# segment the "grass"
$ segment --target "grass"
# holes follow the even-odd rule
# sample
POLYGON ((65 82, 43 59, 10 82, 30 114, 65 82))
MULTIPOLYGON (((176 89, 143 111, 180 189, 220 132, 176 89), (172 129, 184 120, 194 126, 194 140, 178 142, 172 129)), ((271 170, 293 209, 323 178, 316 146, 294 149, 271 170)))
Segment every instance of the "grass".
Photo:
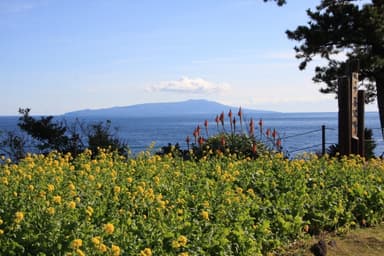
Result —
MULTIPOLYGON (((356 229, 342 235, 327 234, 323 236, 323 238, 327 244, 327 256, 379 256, 384 255, 384 223, 373 227, 356 229)), ((291 245, 283 255, 296 255, 309 256, 313 255, 310 250, 311 246, 319 241, 320 237, 313 237, 304 241, 299 241, 291 245)))

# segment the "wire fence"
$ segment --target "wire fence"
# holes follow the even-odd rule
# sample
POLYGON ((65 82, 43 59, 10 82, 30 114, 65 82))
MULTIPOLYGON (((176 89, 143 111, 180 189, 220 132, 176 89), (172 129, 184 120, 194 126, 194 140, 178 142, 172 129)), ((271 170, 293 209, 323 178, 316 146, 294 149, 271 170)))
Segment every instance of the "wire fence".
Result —
MULTIPOLYGON (((338 144, 338 129, 323 126, 318 129, 311 130, 288 135, 280 137, 282 141, 285 148, 285 151, 291 155, 296 155, 301 153, 306 152, 326 153, 330 146, 338 144), (313 143, 307 143, 308 139, 297 139, 305 136, 310 136, 313 143), (293 140, 303 142, 299 143, 293 142, 293 140)), ((381 128, 369 128, 373 133, 371 139, 365 139, 365 142, 370 142, 376 145, 374 152, 376 156, 384 157, 384 142, 383 137, 381 133, 381 128)))

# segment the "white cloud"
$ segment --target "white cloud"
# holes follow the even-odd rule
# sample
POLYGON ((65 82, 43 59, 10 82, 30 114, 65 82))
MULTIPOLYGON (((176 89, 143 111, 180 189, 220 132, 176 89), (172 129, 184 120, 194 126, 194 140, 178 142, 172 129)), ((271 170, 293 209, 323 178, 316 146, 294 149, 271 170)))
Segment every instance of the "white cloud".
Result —
POLYGON ((225 83, 216 83, 205 80, 201 78, 193 78, 183 77, 179 79, 171 81, 163 81, 146 89, 152 92, 168 92, 179 93, 186 94, 184 93, 195 94, 207 94, 224 92, 230 90, 230 85, 225 83))

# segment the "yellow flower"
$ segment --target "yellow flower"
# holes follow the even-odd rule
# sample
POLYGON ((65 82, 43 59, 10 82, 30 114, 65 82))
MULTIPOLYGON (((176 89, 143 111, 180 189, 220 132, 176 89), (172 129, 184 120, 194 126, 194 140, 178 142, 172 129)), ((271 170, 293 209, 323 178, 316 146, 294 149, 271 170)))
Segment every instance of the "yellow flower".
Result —
POLYGON ((133 179, 130 177, 128 177, 127 180, 128 183, 132 183, 133 179))
POLYGON ((55 214, 55 208, 51 207, 47 208, 47 210, 48 214, 53 215, 55 214))
POLYGON ((94 181, 95 179, 94 175, 89 175, 88 177, 89 181, 94 181))
POLYGON ((172 243, 172 247, 176 249, 181 247, 185 247, 187 243, 188 240, 187 239, 185 236, 181 235, 182 236, 179 236, 177 240, 173 240, 172 243))
POLYGON ((34 191, 34 186, 33 185, 29 185, 29 187, 28 187, 30 191, 34 191))
POLYGON ((72 183, 71 182, 68 186, 68 187, 71 191, 75 190, 75 185, 72 183))
POLYGON ((0 235, 3 235, 4 234, 4 230, 0 229, 0 235))
POLYGON ((68 204, 68 207, 71 209, 75 209, 76 207, 76 202, 72 201, 71 200, 68 204))
POLYGON ((152 256, 152 252, 150 248, 146 248, 140 252, 140 256, 152 256))
POLYGON ((81 256, 85 256, 85 254, 82 250, 78 249, 76 249, 76 251, 77 255, 81 256))
POLYGON ((99 248, 98 246, 99 251, 105 253, 103 252, 107 252, 107 248, 108 249, 106 245, 104 244, 100 244, 99 248))
POLYGON ((15 215, 15 220, 13 220, 17 223, 20 223, 24 218, 24 213, 22 212, 16 212, 15 215))
POLYGON ((204 201, 202 205, 206 208, 208 208, 210 205, 208 201, 204 201))
POLYGON ((101 238, 98 236, 94 237, 91 239, 91 240, 94 245, 100 245, 101 243, 101 238))
POLYGON ((173 240, 172 243, 172 248, 176 249, 180 247, 180 245, 177 240, 173 240))
POLYGON ((188 253, 187 252, 183 252, 179 254, 177 255, 179 256, 188 256, 188 253))
POLYGON ((0 225, 2 225, 4 223, 2 219, 0 219, 0 225))
POLYGON ((47 188, 48 186, 48 191, 50 192, 54 191, 55 187, 53 186, 55 185, 49 184, 48 184, 47 188))
POLYGON ((115 228, 113 224, 112 223, 108 223, 104 225, 104 230, 107 234, 111 234, 113 233, 115 228))
POLYGON ((203 210, 203 212, 202 210, 200 214, 203 219, 208 220, 209 220, 209 213, 208 212, 203 210))
POLYGON ((94 211, 92 207, 91 206, 87 206, 86 213, 90 218, 92 216, 94 211))
POLYGON ((121 191, 121 187, 119 186, 115 186, 114 188, 114 192, 115 194, 119 194, 121 191))
POLYGON ((46 192, 45 191, 41 191, 39 194, 41 198, 42 197, 45 198, 46 194, 46 192))
POLYGON ((115 245, 113 245, 112 244, 111 249, 113 256, 119 256, 121 254, 121 250, 119 246, 115 245))
POLYGON ((54 196, 53 198, 53 202, 58 203, 56 204, 61 204, 61 196, 54 196))
POLYGON ((7 177, 3 177, 2 176, 1 181, 4 185, 8 185, 9 183, 7 177))
POLYGON ((137 189, 138 192, 142 194, 143 194, 145 190, 144 189, 142 186, 138 186, 137 189))
POLYGON ((73 249, 77 249, 81 247, 82 245, 82 240, 80 239, 74 239, 71 244, 71 246, 73 249))
POLYGON ((188 241, 187 237, 186 237, 182 235, 180 237, 179 235, 178 241, 181 247, 182 245, 182 247, 186 246, 186 245, 188 241))

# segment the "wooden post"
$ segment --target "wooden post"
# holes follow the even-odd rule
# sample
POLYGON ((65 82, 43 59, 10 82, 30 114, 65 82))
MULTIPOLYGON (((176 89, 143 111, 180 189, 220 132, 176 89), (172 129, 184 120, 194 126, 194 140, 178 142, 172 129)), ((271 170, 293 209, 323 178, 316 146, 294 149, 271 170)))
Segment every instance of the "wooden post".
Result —
POLYGON ((339 119, 338 131, 339 135, 339 139, 340 155, 347 155, 351 154, 351 139, 352 135, 351 118, 351 90, 349 81, 348 77, 341 77, 338 81, 338 96, 339 114, 338 121, 339 119))
POLYGON ((358 93, 358 131, 359 143, 359 147, 358 154, 363 157, 365 156, 365 91, 363 90, 359 90, 358 93))
POLYGON ((326 153, 326 139, 325 135, 326 136, 325 132, 326 130, 326 126, 324 125, 322 125, 322 155, 323 157, 326 153))
POLYGON ((358 76, 359 64, 358 60, 352 60, 347 63, 346 68, 346 76, 339 78, 338 84, 339 112, 339 141, 340 153, 341 155, 358 154, 360 153, 360 140, 358 130, 359 122, 360 118, 359 115, 358 80, 358 76))

